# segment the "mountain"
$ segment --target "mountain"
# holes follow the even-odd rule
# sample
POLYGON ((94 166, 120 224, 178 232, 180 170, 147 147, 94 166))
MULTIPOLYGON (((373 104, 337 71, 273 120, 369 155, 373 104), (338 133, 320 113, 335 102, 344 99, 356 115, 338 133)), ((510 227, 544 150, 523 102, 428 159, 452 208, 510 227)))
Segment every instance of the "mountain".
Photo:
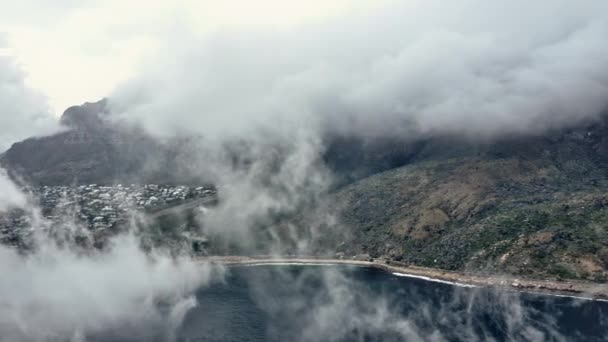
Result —
MULTIPOLYGON (((513 135, 487 140, 457 136, 443 136, 408 139, 399 137, 367 138, 352 136, 328 136, 325 140, 327 148, 322 160, 337 176, 330 200, 339 216, 339 229, 324 237, 323 249, 329 246, 334 252, 355 255, 365 254, 398 262, 455 270, 496 273, 505 273, 548 278, 574 278, 601 281, 608 281, 608 114, 598 120, 535 135, 513 135)), ((54 185, 70 185, 82 183, 204 183, 197 167, 185 171, 184 160, 195 166, 201 161, 192 162, 193 158, 202 158, 186 138, 161 143, 135 127, 121 126, 108 119, 107 103, 103 100, 69 108, 61 118, 65 131, 49 137, 35 138, 16 143, 0 157, 0 162, 13 176, 33 184, 54 185)), ((226 150, 231 157, 248 159, 241 142, 226 150)))
MULTIPOLYGON (((52 136, 32 138, 13 144, 0 158, 0 165, 6 168, 13 177, 34 185, 52 185, 138 183, 206 183, 210 181, 195 166, 206 162, 197 147, 200 142, 196 137, 181 137, 163 141, 149 136, 142 130, 124 123, 111 120, 106 99, 68 108, 60 118, 65 130, 52 136)), ((346 184, 369 175, 406 164, 419 149, 421 144, 396 138, 378 139, 367 139, 351 136, 329 136, 326 141, 327 149, 323 157, 327 165, 337 176, 337 185, 346 184)), ((225 159, 235 161, 234 167, 247 167, 249 141, 230 141, 224 147, 225 159)))
POLYGON ((110 120, 106 100, 69 107, 60 118, 65 130, 55 135, 28 139, 14 144, 0 156, 0 164, 7 169, 13 177, 34 185, 54 185, 130 183, 176 183, 203 182, 195 175, 187 175, 173 167, 175 159, 182 157, 181 141, 175 140, 168 143, 162 143, 152 138, 136 127, 121 125, 110 120))
POLYGON ((595 281, 608 281, 608 121, 605 117, 601 121, 535 136, 508 137, 487 143, 445 138, 426 141, 411 156, 404 166, 370 176, 338 189, 333 201, 340 204, 343 225, 350 228, 337 251, 349 254, 367 254, 412 264, 456 270, 514 274, 548 278, 582 278, 595 281))

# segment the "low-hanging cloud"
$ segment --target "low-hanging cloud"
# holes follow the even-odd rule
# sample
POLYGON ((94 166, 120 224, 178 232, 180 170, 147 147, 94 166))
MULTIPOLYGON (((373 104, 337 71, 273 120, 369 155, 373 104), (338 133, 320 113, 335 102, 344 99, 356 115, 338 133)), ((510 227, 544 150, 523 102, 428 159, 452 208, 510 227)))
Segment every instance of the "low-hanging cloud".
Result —
POLYGON ((0 168, 0 189, 3 189, 0 193, 0 214, 8 209, 16 207, 21 207, 25 205, 27 201, 25 194, 19 189, 17 185, 12 182, 12 181, 6 173, 4 169, 0 168))
POLYGON ((222 268, 199 262, 186 256, 172 256, 166 251, 153 249, 147 252, 142 249, 141 236, 132 228, 126 232, 110 237, 106 248, 100 250, 79 248, 78 239, 93 239, 92 235, 68 214, 57 218, 52 222, 43 217, 31 198, 13 184, 6 183, 13 192, 3 194, 0 210, 18 209, 22 211, 29 223, 27 227, 13 227, 21 230, 21 234, 29 233, 26 250, 0 244, 0 272, 3 276, 0 285, 0 341, 35 341, 62 340, 85 341, 98 335, 124 338, 136 335, 143 339, 157 339, 172 341, 186 312, 198 304, 193 293, 201 287, 222 277, 222 268))
MULTIPOLYGON (((608 52, 608 5, 597 1, 540 1, 533 4, 520 0, 499 4, 476 0, 449 2, 433 0, 392 3, 364 14, 355 14, 281 30, 249 29, 218 30, 200 36, 185 29, 169 32, 166 44, 142 66, 139 76, 121 85, 108 99, 114 119, 138 123, 157 136, 189 135, 202 136, 200 160, 189 159, 183 166, 209 175, 220 187, 221 205, 204 219, 209 233, 236 234, 236 241, 253 241, 239 234, 257 224, 273 225, 264 219, 277 213, 299 211, 301 203, 315 202, 332 185, 331 174, 320 161, 326 148, 326 138, 335 134, 368 137, 399 136, 407 139, 446 134, 488 139, 508 134, 536 133, 596 118, 606 105, 608 96, 608 63, 604 57, 608 52), (247 146, 237 152, 247 161, 245 168, 235 168, 233 158, 220 157, 227 141, 247 146)), ((304 224, 322 216, 329 221, 332 216, 314 212, 304 224)), ((306 229, 316 231, 311 223, 306 229)))
POLYGON ((198 304, 193 293, 213 280, 222 279, 222 268, 194 260, 186 256, 173 256, 167 251, 153 249, 149 251, 143 251, 141 237, 134 227, 128 227, 127 231, 110 237, 106 248, 100 250, 78 248, 80 239, 93 240, 92 234, 68 213, 56 216, 52 222, 43 216, 34 199, 11 181, 0 168, 0 215, 7 215, 12 210, 19 210, 28 224, 24 227, 12 226, 27 241, 24 248, 0 244, 0 273, 2 277, 0 284, 0 341, 38 341, 59 340, 86 341, 92 336, 115 336, 119 338, 131 337, 135 334, 143 340, 156 339, 172 341, 187 311, 198 304))
POLYGON ((158 59, 150 60, 142 75, 120 87, 111 97, 111 101, 124 118, 141 122, 152 131, 165 134, 188 131, 207 135, 247 134, 257 127, 275 127, 279 130, 291 130, 309 127, 317 131, 336 131, 367 135, 392 133, 409 135, 450 133, 489 136, 513 133, 533 133, 594 117, 605 108, 608 91, 608 63, 604 57, 608 49, 604 43, 608 37, 608 5, 602 2, 587 0, 575 2, 557 1, 490 3, 478 0, 467 0, 447 3, 439 1, 415 1, 389 5, 365 15, 341 18, 283 31, 221 31, 201 37, 193 35, 173 35, 158 59))
POLYGON ((25 75, 21 69, 17 66, 12 58, 2 55, 2 43, 0 38, 0 152, 4 152, 13 143, 29 137, 51 134, 59 130, 60 126, 58 120, 51 114, 47 104, 46 99, 43 95, 28 87, 25 83, 25 75))
MULTIPOLYGON (((271 340, 324 341, 491 341, 507 340, 512 341, 567 341, 563 327, 558 326, 559 315, 564 308, 583 304, 575 300, 562 303, 560 308, 548 313, 531 305, 530 296, 516 292, 484 288, 462 288, 445 285, 429 286, 413 283, 399 283, 398 279, 393 278, 381 287, 374 288, 376 282, 393 276, 384 274, 378 277, 368 276, 362 279, 352 276, 367 274, 365 269, 341 269, 337 267, 309 266, 297 273, 292 269, 266 266, 248 274, 248 283, 256 305, 271 318, 269 333, 271 340), (493 331, 493 325, 499 325, 499 329, 493 331), (487 322, 488 316, 493 318, 487 322)), ((545 301, 552 301, 556 298, 546 297, 545 301)), ((567 332, 571 337, 575 332, 567 332)))
POLYGON ((15 250, 0 245, 0 272, 4 275, 0 287, 0 341, 35 341, 61 339, 86 340, 86 336, 103 333, 131 326, 146 326, 150 339, 160 333, 162 338, 168 338, 179 325, 183 316, 179 312, 181 307, 191 307, 197 303, 192 297, 192 293, 212 278, 212 268, 189 260, 175 260, 159 254, 154 260, 141 251, 138 241, 131 236, 122 236, 115 239, 112 251, 80 256, 69 250, 52 245, 46 245, 29 257, 20 256, 15 250), (162 315, 161 305, 166 305, 169 311, 168 315, 162 315))

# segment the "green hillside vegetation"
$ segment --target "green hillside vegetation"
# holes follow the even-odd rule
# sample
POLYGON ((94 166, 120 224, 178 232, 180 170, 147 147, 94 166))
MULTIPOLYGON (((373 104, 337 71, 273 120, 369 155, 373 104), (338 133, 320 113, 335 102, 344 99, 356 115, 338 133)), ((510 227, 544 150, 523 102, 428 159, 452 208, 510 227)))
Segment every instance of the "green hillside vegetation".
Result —
POLYGON ((537 277, 558 278, 581 278, 597 281, 607 281, 608 256, 608 183, 602 164, 572 150, 570 156, 559 156, 560 153, 548 153, 542 158, 526 158, 521 156, 499 157, 480 156, 423 161, 372 176, 345 187, 336 194, 337 202, 342 204, 342 221, 350 230, 352 238, 344 242, 343 249, 351 254, 363 253, 422 266, 480 272, 517 274, 537 277))

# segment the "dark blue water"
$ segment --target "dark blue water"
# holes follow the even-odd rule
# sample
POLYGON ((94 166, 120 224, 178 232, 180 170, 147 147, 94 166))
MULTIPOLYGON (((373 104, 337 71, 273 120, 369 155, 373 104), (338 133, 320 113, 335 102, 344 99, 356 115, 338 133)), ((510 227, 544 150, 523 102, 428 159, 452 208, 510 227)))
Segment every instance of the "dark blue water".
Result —
POLYGON ((269 266, 231 267, 225 281, 200 290, 196 295, 199 303, 197 307, 189 311, 175 335, 176 341, 497 341, 603 341, 608 339, 608 303, 552 296, 463 287, 397 276, 375 268, 336 266, 308 266, 269 266))

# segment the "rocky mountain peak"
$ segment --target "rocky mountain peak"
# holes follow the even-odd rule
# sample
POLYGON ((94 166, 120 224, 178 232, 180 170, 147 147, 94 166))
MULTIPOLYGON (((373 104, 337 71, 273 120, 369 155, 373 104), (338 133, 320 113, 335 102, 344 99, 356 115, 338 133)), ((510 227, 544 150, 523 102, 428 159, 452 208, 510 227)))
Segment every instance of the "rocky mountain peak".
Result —
POLYGON ((82 105, 69 107, 63 114, 60 121, 62 125, 73 129, 86 130, 100 130, 104 125, 104 116, 108 115, 107 99, 103 99, 96 102, 87 102, 82 105))

